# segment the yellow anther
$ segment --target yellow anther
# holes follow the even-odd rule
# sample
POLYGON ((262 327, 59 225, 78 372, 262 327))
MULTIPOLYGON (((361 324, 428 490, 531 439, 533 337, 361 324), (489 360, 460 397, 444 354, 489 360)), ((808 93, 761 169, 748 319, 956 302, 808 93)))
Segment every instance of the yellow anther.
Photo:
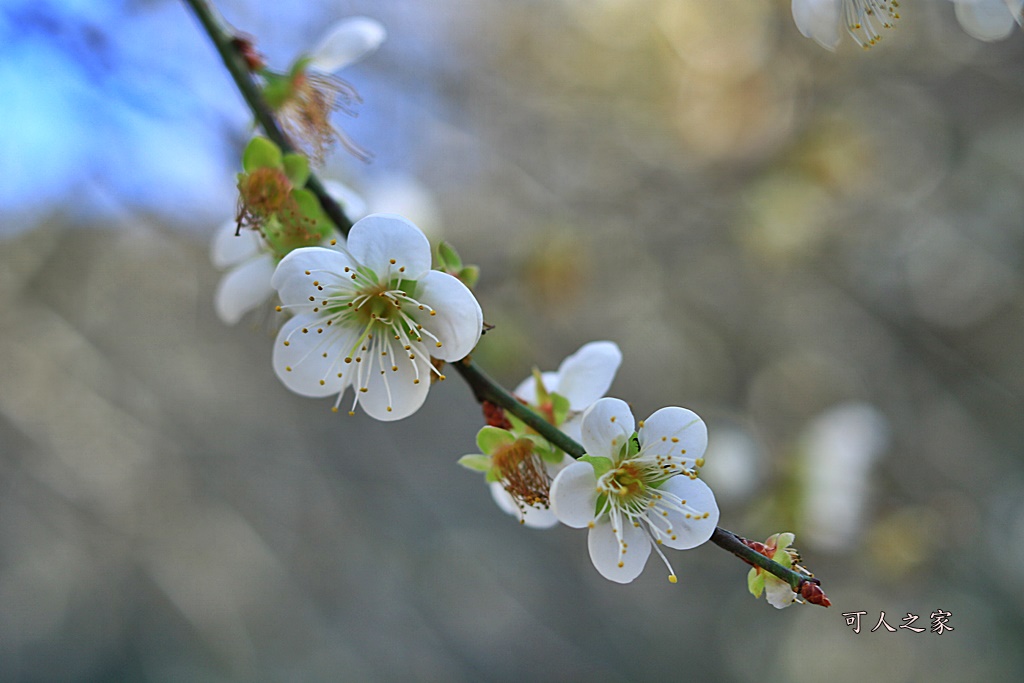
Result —
POLYGON ((669 575, 668 579, 670 583, 675 584, 678 582, 677 576, 673 574, 669 575))
POLYGON ((325 385, 325 380, 322 379, 318 381, 321 386, 325 385))
POLYGON ((288 346, 290 345, 290 341, 286 340, 283 343, 284 346, 288 346))

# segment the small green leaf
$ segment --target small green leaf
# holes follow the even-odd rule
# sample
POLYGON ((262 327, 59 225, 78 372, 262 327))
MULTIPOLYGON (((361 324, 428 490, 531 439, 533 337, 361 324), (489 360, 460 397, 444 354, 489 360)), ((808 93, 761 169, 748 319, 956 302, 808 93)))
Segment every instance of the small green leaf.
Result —
POLYGON ((449 272, 456 272, 462 268, 462 261, 455 249, 447 241, 441 241, 437 246, 437 253, 439 264, 442 270, 449 272))
POLYGON ((477 444, 483 454, 493 455, 499 448, 513 444, 517 438, 512 433, 506 430, 491 426, 485 426, 478 432, 477 439, 477 444))
POLYGON ((765 571, 760 571, 756 568, 751 568, 748 574, 748 588, 751 594, 755 597, 760 597, 764 589, 765 579, 765 571))
POLYGON ((302 55, 291 65, 289 72, 289 76, 292 80, 303 73, 311 62, 312 58, 307 55, 302 55))
POLYGON ((510 431, 516 434, 524 434, 528 432, 529 428, 522 420, 510 412, 505 410, 505 416, 511 425, 510 431))
POLYGON ((495 483, 500 481, 499 475, 496 469, 492 468, 486 472, 485 479, 486 483, 495 483))
POLYGON ((610 459, 599 456, 585 455, 579 458, 579 461, 587 462, 591 464, 594 469, 595 475, 598 479, 612 468, 613 463, 610 459))
POLYGON ((278 73, 264 69, 261 73, 264 78, 265 84, 263 88, 263 96, 268 105, 275 111, 279 110, 293 94, 293 80, 292 76, 278 73))
POLYGON ((459 458, 458 464, 470 470, 481 472, 486 472, 490 470, 492 466, 492 462, 490 457, 482 454, 467 454, 459 458))
POLYGON ((307 219, 304 223, 310 233, 314 233, 321 239, 329 235, 332 229, 332 224, 324 213, 319 201, 311 191, 300 188, 294 188, 291 193, 302 214, 303 218, 307 219))
POLYGON ((570 400, 554 391, 551 395, 552 410, 555 426, 563 424, 567 417, 570 410, 570 400))
POLYGON ((535 382, 536 394, 535 405, 542 406, 550 401, 550 396, 547 389, 544 385, 541 372, 538 368, 534 367, 532 373, 535 382))
POLYGON ((296 188, 301 188, 305 186, 310 174, 309 162, 306 156, 298 153, 290 153, 283 156, 283 164, 285 173, 289 179, 296 188))
POLYGON ((257 169, 263 167, 281 168, 282 158, 281 150, 268 138, 256 136, 249 142, 243 154, 243 168, 247 173, 251 173, 257 169))
POLYGON ((628 443, 628 447, 627 451, 626 458, 631 458, 639 453, 639 443, 636 432, 635 432, 630 438, 628 443))
POLYGON ((474 265, 466 266, 457 272, 456 277, 466 285, 469 289, 473 289, 478 282, 480 274, 480 270, 478 266, 474 265))

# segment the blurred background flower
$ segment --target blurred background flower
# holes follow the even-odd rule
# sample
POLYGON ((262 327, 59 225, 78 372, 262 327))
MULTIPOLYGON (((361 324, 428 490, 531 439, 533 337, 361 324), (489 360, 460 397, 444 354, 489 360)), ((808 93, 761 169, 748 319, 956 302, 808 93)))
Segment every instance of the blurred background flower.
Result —
POLYGON ((744 681, 784 675, 789 681, 1020 680, 1024 629, 1024 420, 1024 114, 1024 36, 983 44, 961 30, 951 2, 901 3, 901 19, 870 52, 844 40, 833 55, 798 33, 787 1, 557 0, 543 3, 354 0, 345 4, 223 0, 221 10, 278 67, 341 15, 380 19, 390 38, 374 56, 344 72, 366 101, 345 131, 375 155, 369 167, 339 152, 324 171, 364 194, 373 211, 422 211, 482 274, 476 292, 491 325, 475 357, 508 385, 594 339, 614 339, 625 359, 611 390, 644 416, 665 405, 684 405, 704 417, 711 434, 705 474, 722 502, 722 525, 756 540, 789 529, 834 606, 777 612, 746 594, 746 566, 710 545, 686 554, 675 587, 654 571, 626 587, 611 586, 592 569, 578 533, 523 529, 455 459, 471 449, 482 418, 463 384, 447 380, 417 415, 393 425, 317 411, 279 385, 270 368, 271 334, 219 324, 212 306, 217 273, 207 259, 209 238, 234 207, 234 175, 252 124, 211 46, 182 5, 168 0, 72 1, 1 0, 0 86, 7 95, 0 160, 0 606, 0 680, 638 680, 675 674, 682 646, 691 678, 744 681), (950 611, 954 633, 851 633, 840 613, 927 614, 950 611))

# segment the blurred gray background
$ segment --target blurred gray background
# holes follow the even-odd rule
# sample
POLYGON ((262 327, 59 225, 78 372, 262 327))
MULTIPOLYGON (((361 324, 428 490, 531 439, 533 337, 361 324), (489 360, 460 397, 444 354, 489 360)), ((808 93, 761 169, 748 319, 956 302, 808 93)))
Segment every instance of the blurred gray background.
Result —
POLYGON ((337 122, 376 158, 367 166, 338 152, 323 171, 366 194, 374 210, 401 210, 483 268, 477 292, 492 330, 475 357, 508 386, 594 339, 614 339, 626 356, 611 393, 629 401, 640 419, 663 405, 685 405, 704 416, 712 433, 705 476, 718 495, 722 526, 755 539, 790 529, 834 605, 776 610, 746 593, 746 565, 711 545, 671 556, 681 582, 671 586, 655 557, 633 585, 607 583, 591 566, 581 530, 526 530, 495 507, 480 477, 456 466, 483 420, 467 389, 456 377, 434 387, 424 409, 398 425, 330 413, 330 403, 289 395, 269 368, 274 318, 265 310, 228 329, 213 314, 209 237, 234 212, 233 177, 251 122, 193 17, 177 2, 0 1, 0 90, 7 93, 0 161, 0 675, 3 681, 493 681, 785 680, 790 682, 1021 680, 1024 630, 1024 288, 1024 35, 985 45, 960 31, 949 2, 905 2, 898 26, 868 53, 847 41, 833 55, 798 34, 784 0, 359 1, 303 4, 225 0, 220 9, 281 70, 334 19, 362 13, 384 21, 390 37, 379 52, 343 74, 365 97, 359 119, 337 122), (940 609, 952 613, 946 634, 871 631, 882 611, 893 628, 940 609), (841 614, 866 611, 856 635, 841 614))

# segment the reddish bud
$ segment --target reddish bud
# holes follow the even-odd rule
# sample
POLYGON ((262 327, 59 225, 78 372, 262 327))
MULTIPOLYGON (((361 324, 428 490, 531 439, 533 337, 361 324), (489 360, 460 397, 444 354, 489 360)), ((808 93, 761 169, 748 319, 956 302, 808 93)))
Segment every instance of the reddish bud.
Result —
POLYGON ((494 403, 485 400, 482 403, 483 414, 487 425, 503 429, 510 429, 512 425, 505 415, 504 409, 494 403))
POLYGON ((801 584, 799 593, 804 600, 809 603, 825 607, 829 607, 831 603, 820 587, 815 581, 809 580, 805 580, 801 584))
POLYGON ((247 37, 235 36, 230 43, 244 60, 248 69, 252 72, 260 71, 266 65, 262 55, 257 52, 251 39, 247 37))

